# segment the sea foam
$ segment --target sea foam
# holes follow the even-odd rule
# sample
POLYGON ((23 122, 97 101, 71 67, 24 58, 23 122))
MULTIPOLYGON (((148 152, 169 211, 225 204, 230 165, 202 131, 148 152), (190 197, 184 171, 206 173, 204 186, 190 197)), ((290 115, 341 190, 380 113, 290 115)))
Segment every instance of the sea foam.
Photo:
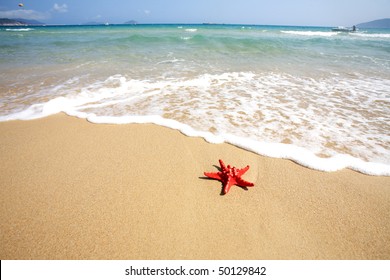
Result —
MULTIPOLYGON (((306 80, 292 76, 277 74, 269 74, 262 76, 249 72, 215 74, 206 74, 190 79, 182 79, 158 81, 128 79, 121 75, 114 75, 103 81, 86 86, 75 93, 57 97, 46 102, 34 104, 19 112, 0 117, 0 121, 19 119, 26 120, 44 117, 62 112, 72 116, 86 119, 93 123, 125 124, 130 123, 151 123, 177 130, 188 136, 204 138, 207 142, 214 143, 226 142, 261 155, 291 160, 303 166, 322 171, 333 171, 349 168, 366 174, 390 176, 390 165, 368 161, 343 153, 343 149, 361 156, 369 155, 365 145, 376 146, 375 150, 380 151, 382 146, 390 142, 390 137, 376 135, 376 129, 371 122, 366 124, 361 122, 362 115, 358 112, 367 106, 367 110, 381 110, 380 102, 386 102, 386 92, 390 85, 382 85, 384 92, 382 98, 380 88, 376 95, 370 94, 365 96, 358 92, 366 92, 376 81, 359 81, 356 85, 351 81, 337 79, 337 83, 323 80, 306 80), (366 143, 343 148, 337 153, 325 147, 331 143, 335 145, 346 141, 366 143), (290 138, 289 143, 282 143, 284 138, 290 138), (324 96, 323 92, 334 92, 334 96, 328 94, 324 96), (365 125, 363 130, 354 124, 365 125), (346 95, 339 94, 349 88, 346 95), (366 135, 370 136, 374 140, 367 140, 366 135), (357 112, 352 108, 356 102, 357 112), (344 104, 350 104, 351 108, 346 108, 344 104), (303 148, 302 143, 310 148, 303 148), (324 157, 317 154, 328 154, 324 157), (280 135, 274 133, 280 130, 280 135)), ((385 149, 381 152, 385 155, 389 152, 385 149)), ((56 91, 62 90, 60 86, 56 86, 56 91)), ((382 119, 383 125, 388 121, 382 119)), ((69 84, 76 82, 72 80, 69 84)))
POLYGON ((339 34, 335 32, 319 31, 281 31, 281 33, 289 34, 291 35, 308 36, 314 36, 327 37, 331 37, 336 35, 339 34))
POLYGON ((6 31, 17 32, 25 32, 35 30, 32 28, 7 28, 6 31))
POLYGON ((362 38, 381 39, 388 39, 390 38, 390 34, 374 33, 362 33, 356 32, 358 33, 349 33, 353 36, 362 37, 362 38))

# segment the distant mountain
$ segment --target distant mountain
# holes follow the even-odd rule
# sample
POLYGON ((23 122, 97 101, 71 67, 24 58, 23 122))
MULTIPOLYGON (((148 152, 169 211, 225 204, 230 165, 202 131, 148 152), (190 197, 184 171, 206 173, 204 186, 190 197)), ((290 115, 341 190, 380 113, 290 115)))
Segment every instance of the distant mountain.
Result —
POLYGON ((34 20, 19 19, 15 19, 1 18, 0 21, 0 26, 18 26, 35 25, 43 25, 45 24, 38 21, 34 20))
POLYGON ((81 24, 84 25, 104 25, 106 24, 102 22, 98 22, 92 21, 93 22, 88 22, 81 24))
POLYGON ((13 19, 17 21, 26 23, 28 25, 45 25, 45 23, 40 22, 36 20, 30 20, 26 19, 16 18, 17 19, 13 19))
POLYGON ((137 23, 137 21, 133 20, 131 20, 124 23, 125 24, 132 25, 136 25, 137 23))
POLYGON ((0 21, 0 26, 23 26, 28 25, 24 22, 21 22, 16 20, 5 18, 1 18, 0 21))
POLYGON ((384 19, 376 20, 364 23, 358 24, 357 27, 362 28, 390 28, 390 18, 388 18, 384 19))

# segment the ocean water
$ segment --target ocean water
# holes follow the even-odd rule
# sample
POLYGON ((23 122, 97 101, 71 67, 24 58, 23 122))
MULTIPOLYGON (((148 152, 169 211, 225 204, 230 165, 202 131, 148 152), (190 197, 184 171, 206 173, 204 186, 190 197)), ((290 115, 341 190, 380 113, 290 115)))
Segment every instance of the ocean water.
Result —
POLYGON ((324 171, 333 171, 348 168, 372 175, 390 175, 390 30, 361 30, 357 33, 337 33, 328 28, 306 27, 219 25, 156 25, 112 26, 61 26, 0 28, 0 121, 37 119, 61 112, 97 123, 153 123, 179 130, 189 136, 199 136, 212 143, 227 142, 262 155, 290 159, 306 167, 324 171))

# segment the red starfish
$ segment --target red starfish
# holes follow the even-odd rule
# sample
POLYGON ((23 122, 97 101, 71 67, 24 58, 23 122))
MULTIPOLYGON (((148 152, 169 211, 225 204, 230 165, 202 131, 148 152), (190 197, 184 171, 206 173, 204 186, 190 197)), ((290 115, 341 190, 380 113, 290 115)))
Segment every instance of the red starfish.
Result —
POLYGON ((249 165, 244 168, 240 169, 238 169, 235 167, 230 167, 230 164, 226 167, 223 161, 220 159, 219 161, 221 168, 222 171, 214 173, 215 172, 204 172, 204 175, 210 178, 219 180, 223 183, 223 187, 222 194, 224 194, 228 193, 232 185, 237 185, 243 187, 250 187, 254 186, 254 184, 244 180, 240 177, 249 169, 249 165))

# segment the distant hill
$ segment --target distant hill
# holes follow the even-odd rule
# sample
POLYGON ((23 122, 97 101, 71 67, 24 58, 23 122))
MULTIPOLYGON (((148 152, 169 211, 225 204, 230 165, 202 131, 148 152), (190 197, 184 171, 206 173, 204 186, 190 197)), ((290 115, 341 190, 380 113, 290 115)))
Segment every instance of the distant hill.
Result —
POLYGON ((135 25, 138 23, 134 20, 131 20, 124 23, 125 24, 131 25, 135 25))
POLYGON ((384 19, 376 20, 364 23, 358 24, 357 27, 362 28, 390 28, 390 18, 388 18, 384 19))
POLYGON ((40 22, 36 20, 30 20, 26 19, 16 18, 17 19, 13 19, 17 21, 26 23, 28 25, 45 25, 45 23, 40 22))
POLYGON ((23 26, 28 25, 24 22, 23 22, 12 19, 5 18, 1 18, 0 21, 0 26, 23 26))
POLYGON ((102 22, 98 22, 92 21, 93 22, 88 22, 81 24, 84 25, 104 25, 106 24, 102 22))
POLYGON ((0 26, 18 26, 35 25, 43 25, 45 24, 38 21, 34 20, 19 19, 15 19, 1 18, 0 21, 0 26))

